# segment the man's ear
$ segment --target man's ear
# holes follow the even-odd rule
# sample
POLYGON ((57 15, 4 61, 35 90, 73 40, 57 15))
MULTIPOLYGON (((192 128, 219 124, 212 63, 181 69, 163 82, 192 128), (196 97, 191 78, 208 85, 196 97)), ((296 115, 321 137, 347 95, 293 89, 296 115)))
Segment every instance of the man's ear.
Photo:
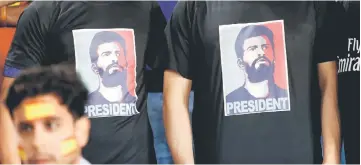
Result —
POLYGON ((97 67, 95 63, 92 63, 91 66, 91 68, 95 74, 99 75, 98 67, 97 67))
POLYGON ((75 128, 75 133, 76 139, 78 143, 79 147, 83 148, 88 142, 89 138, 91 124, 90 126, 90 120, 86 117, 82 117, 76 121, 75 128))
POLYGON ((237 66, 242 70, 246 69, 245 68, 243 60, 241 58, 237 58, 237 66))

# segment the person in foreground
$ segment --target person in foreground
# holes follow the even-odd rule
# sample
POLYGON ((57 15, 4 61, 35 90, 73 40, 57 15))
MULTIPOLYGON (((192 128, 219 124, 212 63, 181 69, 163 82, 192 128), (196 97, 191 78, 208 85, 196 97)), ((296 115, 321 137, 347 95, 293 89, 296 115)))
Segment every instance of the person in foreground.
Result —
POLYGON ((315 163, 336 164, 340 163, 340 125, 337 98, 337 77, 335 59, 339 52, 340 26, 339 21, 343 19, 343 7, 335 2, 267 2, 183 1, 177 4, 165 30, 169 49, 167 66, 164 75, 164 118, 167 139, 175 164, 184 164, 311 164, 315 163), (319 137, 313 133, 313 122, 318 122, 312 120, 311 92, 313 68, 317 68, 319 81, 316 83, 322 94, 321 107, 316 110, 321 112, 324 156, 322 161, 322 153, 313 149, 321 147, 319 137), (188 98, 192 85, 194 90, 194 107, 192 119, 192 130, 188 113, 188 98), (192 134, 194 139, 195 157, 192 151, 192 134))
POLYGON ((38 67, 29 69, 25 71, 15 79, 14 83, 10 86, 7 98, 5 102, 12 117, 19 139, 19 153, 23 163, 28 164, 90 164, 81 155, 81 151, 88 141, 90 126, 90 122, 84 113, 84 107, 89 93, 78 77, 75 71, 70 69, 65 65, 55 65, 47 67, 38 67))

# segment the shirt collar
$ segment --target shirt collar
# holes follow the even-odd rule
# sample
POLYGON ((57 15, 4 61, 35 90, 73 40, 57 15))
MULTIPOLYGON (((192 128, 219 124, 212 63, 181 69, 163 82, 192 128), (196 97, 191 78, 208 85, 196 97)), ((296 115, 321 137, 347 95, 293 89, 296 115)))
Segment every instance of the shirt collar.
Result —
POLYGON ((85 158, 81 157, 79 165, 80 164, 86 164, 90 165, 90 164, 85 158))

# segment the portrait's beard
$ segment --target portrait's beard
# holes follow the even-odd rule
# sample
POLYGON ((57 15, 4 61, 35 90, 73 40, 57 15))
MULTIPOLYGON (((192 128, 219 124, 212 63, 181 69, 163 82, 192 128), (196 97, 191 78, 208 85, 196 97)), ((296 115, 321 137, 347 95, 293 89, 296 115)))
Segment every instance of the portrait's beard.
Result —
POLYGON ((247 75, 248 73, 248 78, 251 83, 255 83, 264 81, 265 80, 269 80, 273 78, 274 68, 274 64, 266 57, 260 57, 253 61, 253 62, 251 66, 250 66, 247 64, 245 64, 245 68, 247 75), (256 64, 261 60, 265 61, 269 64, 263 63, 259 64, 258 68, 256 68, 256 64))
POLYGON ((116 63, 114 63, 110 65, 106 68, 106 71, 103 70, 99 68, 99 74, 101 77, 102 78, 101 83, 106 87, 115 87, 121 85, 126 85, 127 75, 127 70, 125 69, 121 70, 123 71, 115 70, 111 71, 109 70, 115 66, 116 66, 119 68, 121 67, 116 63))

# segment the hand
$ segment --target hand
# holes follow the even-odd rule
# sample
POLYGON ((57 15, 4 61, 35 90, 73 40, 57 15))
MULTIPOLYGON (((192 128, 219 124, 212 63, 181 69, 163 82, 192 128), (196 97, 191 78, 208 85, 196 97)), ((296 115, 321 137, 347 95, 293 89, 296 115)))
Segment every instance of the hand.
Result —
POLYGON ((13 3, 18 2, 17 0, 12 0, 10 1, 0 1, 0 7, 6 6, 13 3))
MULTIPOLYGON (((24 2, 20 3, 18 6, 8 7, 7 6, 6 17, 7 17, 6 20, 5 24, 8 26, 12 26, 10 27, 16 26, 17 23, 20 16, 23 11, 28 5, 27 3, 22 3, 24 2)), ((4 25, 4 22, 3 23, 4 25)))

